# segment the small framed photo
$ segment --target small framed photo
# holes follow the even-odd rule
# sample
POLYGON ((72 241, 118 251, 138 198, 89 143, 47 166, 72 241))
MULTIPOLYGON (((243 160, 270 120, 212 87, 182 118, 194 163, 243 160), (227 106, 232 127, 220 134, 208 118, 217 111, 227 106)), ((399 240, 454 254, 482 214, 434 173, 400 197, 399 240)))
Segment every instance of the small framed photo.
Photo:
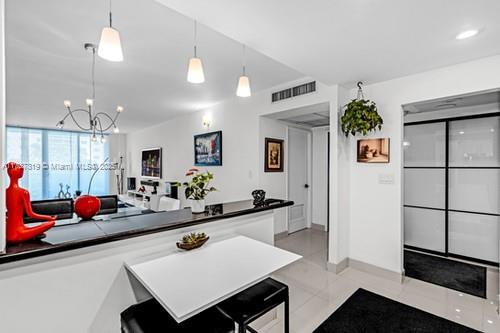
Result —
POLYGON ((264 172, 283 172, 284 170, 283 164, 284 159, 284 155, 283 146, 284 141, 280 139, 265 138, 265 164, 264 168, 265 168, 264 172))
POLYGON ((357 163, 390 163, 390 138, 377 138, 375 139, 362 139, 357 141, 357 163))
POLYGON ((215 132, 206 133, 194 136, 194 166, 222 166, 222 131, 217 131, 215 132))
POLYGON ((143 149, 141 152, 141 177, 149 179, 161 179, 162 175, 162 148, 155 148, 143 149))

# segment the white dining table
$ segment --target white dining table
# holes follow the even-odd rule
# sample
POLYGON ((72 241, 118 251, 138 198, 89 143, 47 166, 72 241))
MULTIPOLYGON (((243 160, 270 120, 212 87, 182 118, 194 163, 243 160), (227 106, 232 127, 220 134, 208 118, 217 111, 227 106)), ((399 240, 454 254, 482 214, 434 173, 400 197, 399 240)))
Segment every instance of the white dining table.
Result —
POLYGON ((144 259, 139 258, 131 262, 126 262, 125 266, 177 322, 181 322, 270 276, 273 272, 298 260, 301 256, 244 236, 237 236, 211 243, 207 242, 203 247, 190 251, 173 253, 162 255, 155 254, 154 258, 144 259))

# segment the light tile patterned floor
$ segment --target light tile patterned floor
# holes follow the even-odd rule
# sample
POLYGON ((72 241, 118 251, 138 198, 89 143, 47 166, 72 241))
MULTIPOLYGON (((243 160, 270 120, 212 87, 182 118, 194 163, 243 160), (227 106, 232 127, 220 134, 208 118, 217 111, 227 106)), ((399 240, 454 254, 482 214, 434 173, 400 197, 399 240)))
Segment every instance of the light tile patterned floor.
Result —
MULTIPOLYGON (((275 273, 273 277, 287 284, 290 289, 290 324, 292 333, 310 333, 332 313, 358 288, 363 288, 398 301, 484 332, 500 333, 500 319, 496 312, 496 308, 493 302, 407 277, 402 284, 350 268, 337 275, 326 270, 327 233, 315 230, 309 229, 291 235, 276 242, 276 246, 303 255, 303 259, 275 273)), ((278 318, 262 328, 259 332, 274 333, 283 332, 282 309, 278 310, 278 318)))

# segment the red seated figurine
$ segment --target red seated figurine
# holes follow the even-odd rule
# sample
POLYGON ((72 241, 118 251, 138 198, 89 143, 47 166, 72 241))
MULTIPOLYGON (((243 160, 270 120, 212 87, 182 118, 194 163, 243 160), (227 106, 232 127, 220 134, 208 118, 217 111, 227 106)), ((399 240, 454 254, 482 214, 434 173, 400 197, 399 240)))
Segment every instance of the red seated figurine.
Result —
POLYGON ((54 226, 55 222, 56 216, 52 216, 36 214, 32 209, 29 192, 25 189, 21 188, 18 183, 19 179, 23 177, 24 171, 23 166, 13 162, 9 162, 6 166, 8 175, 10 178, 10 184, 6 191, 6 205, 7 211, 6 238, 8 243, 17 243, 40 237, 47 230, 54 226), (32 218, 49 221, 33 227, 26 227, 23 220, 25 213, 32 218))

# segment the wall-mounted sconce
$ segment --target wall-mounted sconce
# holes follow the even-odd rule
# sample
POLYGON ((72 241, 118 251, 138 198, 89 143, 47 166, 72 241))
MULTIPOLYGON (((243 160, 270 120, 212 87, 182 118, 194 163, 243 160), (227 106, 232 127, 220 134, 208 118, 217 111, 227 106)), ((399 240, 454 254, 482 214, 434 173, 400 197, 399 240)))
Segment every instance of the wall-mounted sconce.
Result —
POLYGON ((212 119, 211 115, 207 114, 205 115, 204 115, 202 119, 202 123, 203 127, 207 129, 210 128, 211 122, 212 124, 212 119))

